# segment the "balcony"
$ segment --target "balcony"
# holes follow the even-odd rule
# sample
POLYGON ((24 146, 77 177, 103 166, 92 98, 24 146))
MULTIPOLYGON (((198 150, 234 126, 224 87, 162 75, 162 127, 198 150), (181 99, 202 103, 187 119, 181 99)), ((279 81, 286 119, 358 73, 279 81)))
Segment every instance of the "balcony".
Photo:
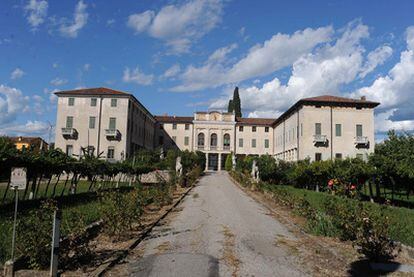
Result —
POLYGON ((355 137, 355 145, 360 146, 365 146, 369 145, 369 141, 367 136, 359 136, 355 137))
POLYGON ((69 128, 65 127, 67 128, 62 128, 62 136, 67 139, 70 138, 76 139, 78 134, 77 130, 74 128, 69 128))
POLYGON ((210 150, 217 150, 217 146, 215 145, 211 145, 210 148, 210 150))
POLYGON ((314 140, 312 141, 316 144, 326 144, 327 142, 327 136, 325 135, 314 135, 314 140))
POLYGON ((106 129, 105 132, 105 134, 108 140, 119 140, 121 135, 119 131, 120 130, 114 129, 106 129))
POLYGON ((204 150, 205 146, 204 148, 204 145, 198 145, 197 148, 199 150, 204 150))
POLYGON ((223 150, 230 150, 230 145, 224 145, 223 148, 223 150))

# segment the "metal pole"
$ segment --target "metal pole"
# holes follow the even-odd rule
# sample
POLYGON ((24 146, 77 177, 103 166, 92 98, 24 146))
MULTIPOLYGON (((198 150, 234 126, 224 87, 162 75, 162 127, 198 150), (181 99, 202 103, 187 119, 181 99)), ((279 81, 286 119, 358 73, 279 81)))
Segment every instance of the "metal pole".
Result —
POLYGON ((16 231, 17 217, 18 203, 19 195, 17 187, 14 187, 15 193, 15 203, 14 220, 13 228, 12 241, 12 245, 11 258, 12 262, 14 262, 15 246, 16 235, 16 231))
POLYGON ((50 276, 53 277, 57 276, 58 266, 59 247, 60 237, 60 231, 61 215, 61 210, 60 209, 56 210, 55 210, 54 214, 53 229, 52 246, 51 255, 50 276))

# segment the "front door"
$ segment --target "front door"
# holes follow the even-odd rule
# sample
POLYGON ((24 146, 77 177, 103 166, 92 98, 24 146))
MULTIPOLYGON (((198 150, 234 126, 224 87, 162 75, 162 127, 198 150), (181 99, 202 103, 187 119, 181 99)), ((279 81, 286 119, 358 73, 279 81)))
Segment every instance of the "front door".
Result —
POLYGON ((218 154, 208 154, 208 170, 210 170, 217 171, 218 169, 218 154))

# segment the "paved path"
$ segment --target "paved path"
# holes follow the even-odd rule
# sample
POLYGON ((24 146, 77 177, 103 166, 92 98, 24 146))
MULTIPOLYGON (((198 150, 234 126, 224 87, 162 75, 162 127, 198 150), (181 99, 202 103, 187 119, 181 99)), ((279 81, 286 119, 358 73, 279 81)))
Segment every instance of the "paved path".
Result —
POLYGON ((295 240, 294 236, 280 223, 268 214, 268 210, 248 196, 229 180, 227 173, 222 173, 210 173, 203 177, 197 185, 178 208, 182 210, 169 217, 165 223, 154 229, 151 235, 139 245, 136 252, 141 253, 142 257, 128 260, 128 271, 131 276, 175 276, 179 277, 200 276, 306 276, 306 270, 297 264, 294 255, 283 247, 276 245, 281 238, 288 240, 295 240))

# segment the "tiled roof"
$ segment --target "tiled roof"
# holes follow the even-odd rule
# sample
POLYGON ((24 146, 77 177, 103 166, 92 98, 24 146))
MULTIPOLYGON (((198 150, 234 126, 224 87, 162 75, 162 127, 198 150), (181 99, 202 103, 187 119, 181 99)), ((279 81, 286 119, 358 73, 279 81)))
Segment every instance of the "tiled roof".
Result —
POLYGON ((96 95, 100 96, 109 95, 120 95, 127 96, 131 95, 131 94, 124 92, 111 89, 103 87, 98 87, 100 88, 88 88, 73 90, 64 91, 60 91, 55 93, 57 95, 96 95))
POLYGON ((285 112, 275 121, 273 125, 277 125, 281 122, 286 118, 298 108, 304 105, 310 105, 331 106, 357 107, 366 108, 374 108, 381 103, 366 100, 364 96, 359 99, 348 98, 328 95, 323 95, 319 96, 301 99, 298 101, 285 112))
POLYGON ((299 102, 318 102, 333 103, 337 103, 356 104, 369 104, 377 106, 380 103, 364 100, 366 99, 356 99, 341 97, 328 95, 324 95, 322 96, 321 96, 306 98, 301 99, 299 102))
POLYGON ((42 142, 47 144, 43 139, 39 137, 27 137, 21 136, 23 137, 9 137, 10 141, 14 143, 20 142, 25 143, 33 144, 34 143, 39 143, 43 140, 44 141, 42 142))
POLYGON ((161 123, 192 123, 193 121, 193 117, 177 116, 155 116, 155 119, 161 123))
POLYGON ((237 117, 236 120, 237 124, 240 125, 253 125, 266 126, 270 126, 274 123, 276 119, 266 118, 247 118, 237 117))

